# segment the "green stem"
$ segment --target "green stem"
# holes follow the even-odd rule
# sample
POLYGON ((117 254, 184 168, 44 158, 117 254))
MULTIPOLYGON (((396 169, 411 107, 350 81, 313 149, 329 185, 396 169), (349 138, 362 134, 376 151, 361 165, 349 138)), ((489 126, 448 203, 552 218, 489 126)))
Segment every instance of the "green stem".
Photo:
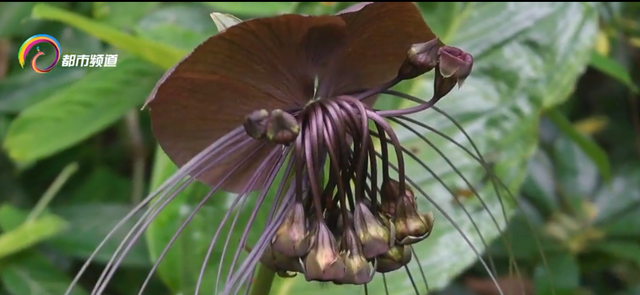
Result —
POLYGON ((251 295, 266 295, 270 294, 271 289, 275 276, 275 272, 263 265, 261 263, 259 266, 258 273, 254 280, 253 285, 251 292, 251 295))

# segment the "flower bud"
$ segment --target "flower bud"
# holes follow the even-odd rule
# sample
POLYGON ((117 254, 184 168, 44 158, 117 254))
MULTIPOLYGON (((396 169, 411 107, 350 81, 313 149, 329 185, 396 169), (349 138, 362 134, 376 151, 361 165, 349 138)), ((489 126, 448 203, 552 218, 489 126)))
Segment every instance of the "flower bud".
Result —
POLYGON ((376 258, 376 271, 380 273, 385 273, 397 270, 402 267, 408 264, 412 260, 412 255, 410 246, 396 245, 387 252, 377 257, 376 258))
POLYGON ((264 138, 266 131, 266 127, 269 115, 269 111, 262 109, 253 112, 245 117, 243 125, 246 133, 251 137, 255 139, 260 139, 264 138))
POLYGON ((354 225, 355 233, 363 245, 363 251, 364 255, 368 260, 388 251, 390 247, 390 241, 396 237, 390 237, 389 229, 385 227, 381 223, 366 206, 363 202, 358 201, 355 206, 354 215, 354 225))
POLYGON ((439 59, 439 70, 443 78, 448 78, 453 77, 457 79, 458 85, 461 86, 466 78, 470 75, 473 64, 473 56, 466 52, 456 47, 444 46, 438 49, 439 59))
POLYGON ((304 261, 305 270, 304 268, 305 277, 307 281, 336 281, 343 278, 345 274, 345 263, 339 255, 335 238, 324 223, 316 221, 314 225, 315 233, 312 243, 311 249, 304 261))
POLYGON ((381 202, 380 211, 390 216, 395 216, 397 208, 396 207, 398 202, 401 201, 407 202, 415 206, 415 198, 412 190, 409 186, 405 185, 405 192, 401 193, 399 189, 399 182, 393 179, 389 179, 384 181, 381 187, 381 202))
POLYGON ((271 112, 268 123, 266 129, 266 137, 271 141, 281 144, 288 144, 294 141, 298 135, 300 130, 300 127, 296 118, 292 115, 279 109, 276 109, 271 112))
POLYGON ((341 240, 341 256, 345 264, 345 275, 334 282, 338 284, 352 284, 356 285, 367 284, 373 279, 374 269, 364 256, 362 250, 362 246, 353 229, 349 228, 345 230, 341 240))
POLYGON ((265 266, 275 272, 281 277, 287 278, 296 276, 297 273, 303 273, 304 269, 300 258, 296 257, 288 257, 284 255, 273 250, 272 246, 268 246, 265 250, 260 259, 260 262, 265 266))
POLYGON ((427 238, 430 234, 433 227, 434 219, 433 215, 430 211, 428 214, 422 214, 418 212, 415 209, 408 206, 401 206, 400 212, 394 220, 394 224, 396 232, 395 238, 398 243, 402 245, 410 245, 421 241, 427 238))
POLYGON ((272 244, 273 250, 282 254, 288 257, 303 257, 309 250, 310 244, 309 246, 308 228, 306 224, 306 219, 303 204, 298 202, 296 202, 288 211, 286 216, 282 223, 276 231, 272 244))
POLYGON ((422 43, 413 44, 407 53, 407 58, 401 67, 399 73, 399 77, 406 80, 414 78, 430 71, 436 67, 438 60, 438 49, 441 45, 440 40, 436 38, 429 41, 422 43))

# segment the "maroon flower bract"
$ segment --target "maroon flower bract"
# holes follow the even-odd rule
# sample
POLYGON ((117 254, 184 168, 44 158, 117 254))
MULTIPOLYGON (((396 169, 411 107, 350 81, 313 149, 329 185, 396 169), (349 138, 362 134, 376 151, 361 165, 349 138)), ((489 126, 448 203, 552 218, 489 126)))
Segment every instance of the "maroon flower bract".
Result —
MULTIPOLYGON (((247 114, 258 109, 281 109, 289 111, 300 109, 314 98, 324 98, 373 88, 394 79, 412 44, 435 39, 414 3, 372 3, 356 11, 343 13, 336 16, 311 16, 287 15, 249 20, 234 26, 208 39, 159 81, 148 102, 155 136, 162 148, 177 165, 182 166, 206 147, 241 124, 247 114), (319 82, 318 91, 314 94, 314 83, 317 76, 319 82)), ((239 147, 222 162, 197 178, 213 186, 243 158, 259 147, 259 141, 239 147)), ((222 185, 225 190, 239 193, 261 161, 277 145, 269 144, 263 147, 222 185)), ((257 189, 264 187, 264 174, 252 188, 257 189)))

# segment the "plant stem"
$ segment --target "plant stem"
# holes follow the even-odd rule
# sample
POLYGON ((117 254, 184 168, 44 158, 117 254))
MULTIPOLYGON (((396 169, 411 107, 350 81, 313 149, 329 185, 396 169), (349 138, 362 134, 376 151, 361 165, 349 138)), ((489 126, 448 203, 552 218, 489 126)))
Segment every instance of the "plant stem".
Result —
POLYGON ((275 277, 275 272, 264 266, 264 265, 260 264, 259 266, 258 273, 254 280, 251 292, 251 295, 266 295, 270 294, 271 289, 273 281, 275 277))

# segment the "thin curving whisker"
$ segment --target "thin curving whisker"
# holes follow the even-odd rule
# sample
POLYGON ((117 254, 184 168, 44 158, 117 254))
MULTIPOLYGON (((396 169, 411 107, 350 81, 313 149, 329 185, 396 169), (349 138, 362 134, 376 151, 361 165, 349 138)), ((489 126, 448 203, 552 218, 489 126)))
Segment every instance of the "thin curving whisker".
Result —
MULTIPOLYGON (((65 291, 64 295, 69 295, 89 266, 95 257, 114 234, 136 214, 146 206, 159 194, 169 187, 173 187, 178 182, 189 174, 193 172, 194 166, 198 165, 200 161, 222 146, 226 146, 231 139, 236 138, 240 135, 242 135, 242 128, 236 128, 215 143, 208 147, 189 161, 162 184, 152 193, 143 200, 137 205, 115 225, 112 229, 98 245, 85 262, 65 291)), ((152 209, 148 209, 145 214, 146 216, 152 209)))
MULTIPOLYGON (((181 225, 160 254, 157 259, 145 280, 140 289, 138 295, 141 295, 156 269, 158 268, 161 262, 171 247, 175 242, 179 236, 190 222, 210 198, 218 189, 232 174, 252 156, 260 149, 265 145, 261 145, 244 159, 235 167, 230 171, 228 175, 221 179, 218 185, 209 190, 207 194, 197 205, 181 225)), ((230 207, 229 212, 232 212, 235 205, 235 201, 230 207)), ((221 225, 225 223, 223 222, 221 225)))
MULTIPOLYGON (((407 177, 406 179, 413 187, 416 190, 426 198, 443 216, 452 225, 465 241, 475 254, 478 259, 488 272, 491 279, 497 287, 500 295, 505 295, 501 288, 499 286, 495 277, 484 259, 480 253, 477 249, 465 234, 460 227, 446 211, 432 198, 418 185, 411 178, 407 177)), ((389 167, 390 167, 395 171, 399 170, 396 166, 391 163, 388 163, 389 167)))
MULTIPOLYGON (((256 202, 256 208, 260 208, 264 202, 269 191, 272 185, 277 173, 281 169, 284 164, 282 160, 283 155, 281 154, 278 155, 274 153, 276 159, 278 164, 272 167, 270 172, 268 176, 267 175, 268 180, 267 181, 270 185, 262 190, 256 202)), ((251 214, 243 232, 240 241, 240 245, 245 245, 248 237, 249 231, 253 224, 258 214, 258 209, 252 211, 252 214, 251 214)), ((239 255, 243 251, 243 247, 239 247, 236 251, 234 255, 230 269, 227 275, 227 281, 230 277, 230 274, 234 271, 239 255)), ((231 231, 230 231, 224 246, 218 271, 218 276, 220 275, 221 271, 222 262, 224 259, 228 243, 231 237, 231 231)), ((231 227, 232 229, 235 224, 239 215, 236 216, 231 227)), ((265 164, 270 161, 266 161, 262 163, 265 164)), ((280 151, 275 150, 276 153, 280 151)), ((276 200, 274 203, 278 203, 276 200)), ((251 186, 254 184, 250 184, 251 186)))
MULTIPOLYGON (((145 214, 132 228, 123 240, 116 250, 99 279, 92 294, 101 294, 105 288, 118 267, 133 245, 164 207, 180 192, 191 183, 202 173, 209 169, 234 151, 224 150, 227 144, 220 146, 215 143, 211 146, 217 145, 223 149, 222 153, 215 159, 210 159, 204 156, 210 156, 213 151, 200 157, 193 157, 201 161, 192 165, 202 165, 204 161, 212 160, 198 171, 182 183, 179 188, 170 187, 170 190, 164 191, 158 198, 157 202, 152 205, 145 214)), ((228 144, 235 143, 231 139, 228 144)), ((249 141, 245 137, 244 142, 249 141)), ((197 166, 191 168, 200 168, 197 166)), ((240 140, 240 137, 235 138, 240 140)))

